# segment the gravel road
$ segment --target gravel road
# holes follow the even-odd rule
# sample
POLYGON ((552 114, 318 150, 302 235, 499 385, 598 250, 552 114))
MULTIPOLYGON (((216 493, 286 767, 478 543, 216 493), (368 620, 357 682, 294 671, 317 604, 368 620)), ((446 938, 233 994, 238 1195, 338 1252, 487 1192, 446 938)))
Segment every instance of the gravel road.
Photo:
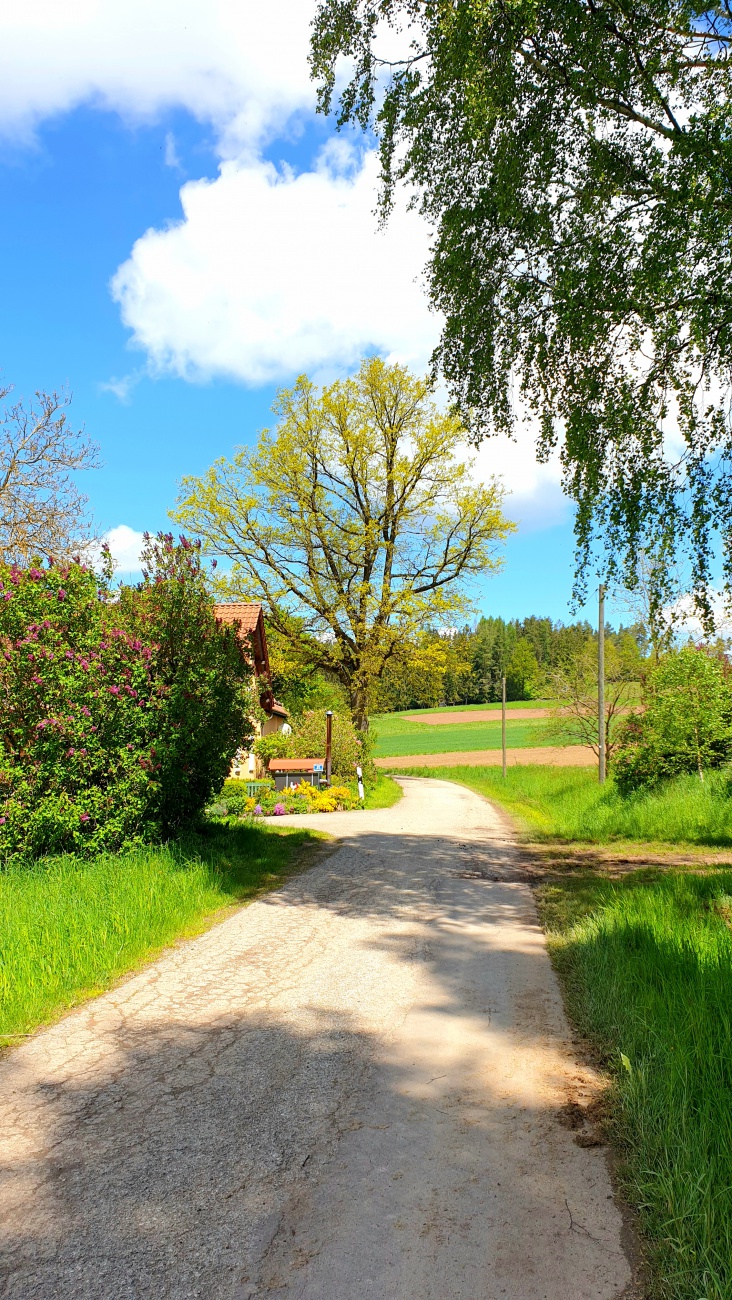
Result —
POLYGON ((405 798, 394 809, 307 819, 339 836, 339 847, 315 867, 34 1037, 0 1063, 0 1123, 2 1160, 0 1296, 14 1300, 255 1300, 618 1300, 632 1281, 602 1148, 576 1144, 584 1133, 567 1126, 593 1091, 594 1079, 576 1061, 529 890, 499 814, 477 796, 448 782, 404 780, 405 798))

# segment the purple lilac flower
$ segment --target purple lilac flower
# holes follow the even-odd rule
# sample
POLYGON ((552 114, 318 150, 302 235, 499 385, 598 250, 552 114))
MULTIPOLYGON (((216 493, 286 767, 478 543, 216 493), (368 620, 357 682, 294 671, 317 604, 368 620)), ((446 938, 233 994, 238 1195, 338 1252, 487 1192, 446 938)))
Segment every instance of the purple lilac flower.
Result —
POLYGON ((281 803, 277 803, 274 807, 273 811, 273 815, 278 816, 285 815, 286 811, 285 805, 281 803))
POLYGON ((66 598, 66 592, 64 589, 60 588, 57 593, 57 598, 60 602, 66 598))
POLYGON ((262 809, 261 804, 256 804, 253 810, 253 814, 258 816, 262 815, 262 809))

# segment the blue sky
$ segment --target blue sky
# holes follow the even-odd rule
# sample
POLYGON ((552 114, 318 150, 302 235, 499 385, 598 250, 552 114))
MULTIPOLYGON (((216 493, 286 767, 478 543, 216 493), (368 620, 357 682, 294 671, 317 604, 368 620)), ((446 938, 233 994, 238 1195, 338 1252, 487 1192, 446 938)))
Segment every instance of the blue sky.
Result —
MULTIPOLYGON (((301 369, 323 380, 348 372, 367 349, 424 367, 439 329, 418 283, 429 240, 416 215, 399 211, 385 233, 378 233, 373 213, 376 168, 367 141, 337 138, 330 124, 315 117, 306 64, 308 3, 274 0, 268 5, 130 0, 117 16, 103 0, 72 0, 64 7, 28 0, 22 12, 2 19, 4 56, 13 75, 0 83, 0 240, 4 310, 0 319, 0 369, 19 397, 39 388, 65 388, 73 394, 72 417, 100 445, 105 468, 88 476, 87 487, 101 531, 111 531, 124 569, 134 565, 135 533, 165 527, 180 475, 204 471, 212 459, 251 439, 267 421, 276 385, 291 383, 301 369)), ((557 466, 536 467, 528 436, 520 444, 483 446, 476 473, 501 473, 512 492, 506 511, 521 520, 520 532, 507 544, 505 571, 485 585, 480 601, 485 612, 512 617, 534 613, 569 619, 572 555, 570 512, 559 491, 557 466)))

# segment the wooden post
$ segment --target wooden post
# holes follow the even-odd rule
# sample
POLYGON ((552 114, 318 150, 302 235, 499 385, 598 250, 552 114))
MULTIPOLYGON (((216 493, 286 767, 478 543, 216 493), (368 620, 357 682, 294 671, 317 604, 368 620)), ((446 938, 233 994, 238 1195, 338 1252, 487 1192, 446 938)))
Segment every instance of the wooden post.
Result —
POLYGON ((598 594, 598 741, 598 768, 599 784, 604 783, 606 778, 606 743, 605 710, 605 661, 604 646, 605 626, 604 605, 605 589, 604 585, 600 584, 598 594))
POLYGON ((331 780, 331 761, 332 739, 332 710, 326 710, 326 754, 325 758, 326 776, 326 781, 329 787, 331 780))
POLYGON ((504 674, 502 677, 502 711, 501 715, 502 727, 502 774, 504 781, 506 778, 506 768, 507 764, 506 759, 506 678, 504 674))

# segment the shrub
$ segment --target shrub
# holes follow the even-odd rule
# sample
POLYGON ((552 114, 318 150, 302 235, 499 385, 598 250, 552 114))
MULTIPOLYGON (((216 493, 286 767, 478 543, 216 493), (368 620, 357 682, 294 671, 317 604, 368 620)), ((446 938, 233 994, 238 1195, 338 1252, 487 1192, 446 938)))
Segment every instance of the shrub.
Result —
POLYGON ((699 649, 689 647, 667 655, 649 676, 645 713, 628 718, 621 727, 613 768, 618 788, 624 794, 684 773, 696 772, 702 781, 705 768, 719 767, 728 760, 732 751, 732 693, 725 680, 723 666, 718 659, 699 649))
POLYGON ((162 701, 156 743, 157 794, 155 816, 163 833, 169 834, 196 817, 227 776, 235 751, 252 743, 252 715, 256 709, 254 681, 235 628, 217 624, 200 557, 200 545, 181 537, 177 546, 170 534, 160 534, 155 538, 147 537, 142 557, 145 566, 143 582, 138 587, 121 589, 120 614, 126 628, 156 646, 155 671, 162 701))
POLYGON ((168 570, 158 563, 139 588, 123 590, 120 600, 112 602, 107 582, 78 562, 62 568, 37 563, 25 569, 0 564, 0 854, 5 860, 62 852, 94 852, 161 837, 194 817, 221 782, 246 725, 250 673, 228 629, 218 629, 205 591, 196 552, 191 566, 181 560, 190 551, 158 541, 168 570))

